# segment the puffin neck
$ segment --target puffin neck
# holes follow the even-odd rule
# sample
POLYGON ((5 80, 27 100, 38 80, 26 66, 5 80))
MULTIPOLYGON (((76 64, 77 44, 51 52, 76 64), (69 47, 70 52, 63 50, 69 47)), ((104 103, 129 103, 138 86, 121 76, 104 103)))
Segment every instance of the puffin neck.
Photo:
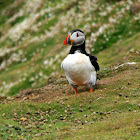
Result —
POLYGON ((77 52, 77 50, 84 54, 88 54, 87 53, 85 49, 85 40, 84 43, 80 45, 76 46, 72 46, 70 51, 69 54, 74 54, 76 50, 77 52))

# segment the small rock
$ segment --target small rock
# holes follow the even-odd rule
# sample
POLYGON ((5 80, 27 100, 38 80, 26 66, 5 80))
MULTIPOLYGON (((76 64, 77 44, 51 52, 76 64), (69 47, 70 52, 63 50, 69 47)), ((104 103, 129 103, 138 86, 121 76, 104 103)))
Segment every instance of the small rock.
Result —
POLYGON ((89 104, 88 109, 91 109, 91 105, 90 106, 89 104))
POLYGON ((75 118, 73 117, 75 116, 71 116, 71 119, 75 118))
POLYGON ((136 93, 135 95, 134 93, 133 97, 137 97, 136 93))
POLYGON ((12 134, 10 135, 11 139, 14 135, 12 134))
POLYGON ((114 100, 114 103, 117 103, 117 100, 114 100))
POLYGON ((14 98, 10 97, 5 98, 9 101, 14 100, 12 99, 14 98))
POLYGON ((107 112, 104 112, 104 115, 107 115, 107 112))
POLYGON ((60 108, 63 108, 63 105, 61 105, 60 108))
POLYGON ((94 112, 91 114, 92 116, 96 114, 96 112, 94 112))
POLYGON ((127 95, 124 97, 128 98, 130 96, 127 95))
POLYGON ((39 129, 41 127, 37 126, 35 126, 39 129))
POLYGON ((11 128, 14 126, 9 124, 8 123, 8 127, 11 128))
POLYGON ((14 113, 14 117, 17 117, 17 115, 18 114, 14 113))
POLYGON ((29 115, 32 113, 28 112, 25 114, 29 115))
POLYGON ((85 119, 87 116, 88 115, 84 115, 85 119))
POLYGON ((104 113, 100 112, 100 116, 101 115, 104 113))
POLYGON ((11 132, 11 130, 8 130, 7 133, 10 134, 11 132))
POLYGON ((22 121, 26 121, 28 119, 24 117, 23 117, 19 119, 22 121))
POLYGON ((50 128, 53 126, 50 124, 49 127, 50 128))
POLYGON ((84 123, 86 122, 82 122, 82 125, 86 124, 84 123))
POLYGON ((93 100, 91 99, 89 100, 90 104, 93 100))
POLYGON ((39 115, 39 111, 35 111, 35 114, 38 115, 39 115))
POLYGON ((77 119, 75 119, 75 122, 77 122, 77 119))
POLYGON ((25 96, 22 100, 22 102, 28 98, 26 97, 25 96))
POLYGON ((120 98, 122 95, 120 92, 119 94, 120 98))
POLYGON ((5 135, 1 134, 1 138, 2 137, 5 135))
POLYGON ((60 117, 60 120, 64 120, 64 118, 62 117, 60 117))
POLYGON ((26 126, 26 129, 29 129, 33 127, 29 124, 30 125, 26 126))
POLYGON ((77 123, 80 124, 81 122, 79 119, 77 123))
POLYGON ((14 130, 21 131, 21 128, 19 127, 13 127, 16 129, 14 130))
POLYGON ((129 85, 132 83, 128 82, 128 86, 129 85))
POLYGON ((38 133, 36 133, 34 136, 36 137, 41 136, 41 133, 36 134, 38 133))
POLYGON ((5 113, 4 114, 3 112, 2 117, 5 117, 5 113))

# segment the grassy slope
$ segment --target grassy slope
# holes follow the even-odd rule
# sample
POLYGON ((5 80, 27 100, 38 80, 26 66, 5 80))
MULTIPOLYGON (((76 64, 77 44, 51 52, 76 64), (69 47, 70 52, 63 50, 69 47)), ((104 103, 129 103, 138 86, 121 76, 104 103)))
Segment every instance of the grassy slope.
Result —
MULTIPOLYGON (((139 90, 139 66, 140 68, 139 55, 135 52, 130 52, 129 55, 126 55, 130 48, 138 49, 137 42, 140 37, 140 35, 137 34, 131 38, 127 39, 122 42, 118 42, 111 48, 109 48, 98 54, 104 58, 109 57, 112 52, 120 52, 115 54, 110 61, 113 67, 108 66, 104 71, 103 68, 100 74, 102 78, 97 84, 93 93, 89 93, 88 89, 82 87, 78 90, 80 95, 75 96, 73 91, 64 78, 58 79, 51 84, 50 83, 46 89, 41 88, 36 92, 34 91, 23 93, 17 98, 10 98, 11 101, 1 99, 1 102, 7 104, 1 104, 0 107, 0 124, 1 138, 3 139, 11 137, 12 139, 15 138, 54 139, 113 139, 140 139, 139 130, 140 125, 139 114, 139 97, 140 99, 139 90), (115 66, 126 62, 136 62, 136 65, 125 65, 115 70, 112 68, 115 66)), ((101 62, 99 58, 99 63, 106 66, 107 60, 102 61, 101 62)))

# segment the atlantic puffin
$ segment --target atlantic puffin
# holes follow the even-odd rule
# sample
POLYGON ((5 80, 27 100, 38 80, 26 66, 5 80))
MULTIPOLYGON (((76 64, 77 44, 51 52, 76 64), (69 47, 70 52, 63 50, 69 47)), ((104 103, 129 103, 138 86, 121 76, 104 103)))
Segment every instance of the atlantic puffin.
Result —
POLYGON ((72 45, 69 53, 67 57, 62 61, 61 65, 61 69, 65 71, 65 74, 66 78, 71 86, 74 88, 75 92, 76 95, 77 93, 77 87, 80 86, 87 86, 90 88, 90 92, 92 92, 94 87, 97 80, 97 71, 99 71, 99 66, 97 62, 97 58, 96 57, 92 55, 87 53, 85 49, 85 36, 83 32, 79 29, 74 29, 69 32, 67 37, 65 39, 63 45, 72 45))

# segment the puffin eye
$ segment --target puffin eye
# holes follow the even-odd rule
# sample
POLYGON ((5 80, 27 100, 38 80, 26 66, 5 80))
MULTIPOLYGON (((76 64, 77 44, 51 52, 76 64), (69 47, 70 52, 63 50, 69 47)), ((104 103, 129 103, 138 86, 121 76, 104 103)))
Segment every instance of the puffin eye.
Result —
POLYGON ((79 36, 77 32, 77 37, 79 37, 79 36))

